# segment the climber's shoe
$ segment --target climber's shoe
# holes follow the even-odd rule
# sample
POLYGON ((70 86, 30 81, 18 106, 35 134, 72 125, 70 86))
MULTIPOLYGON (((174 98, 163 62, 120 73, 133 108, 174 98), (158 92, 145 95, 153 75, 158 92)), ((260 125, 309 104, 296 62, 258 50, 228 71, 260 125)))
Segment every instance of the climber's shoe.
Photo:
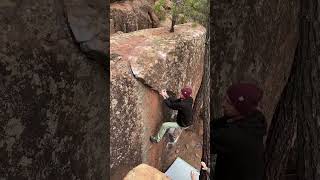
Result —
POLYGON ((158 143, 157 139, 153 136, 150 136, 150 141, 153 143, 158 143))

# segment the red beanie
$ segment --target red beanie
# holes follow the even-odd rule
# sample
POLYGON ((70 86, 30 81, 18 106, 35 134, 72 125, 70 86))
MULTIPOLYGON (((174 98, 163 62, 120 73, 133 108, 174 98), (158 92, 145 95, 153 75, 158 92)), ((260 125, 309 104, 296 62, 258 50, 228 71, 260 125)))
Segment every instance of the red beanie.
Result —
POLYGON ((254 84, 246 83, 238 83, 240 84, 235 84, 229 87, 227 91, 227 94, 232 103, 233 106, 238 110, 240 114, 245 115, 249 114, 250 113, 255 110, 256 110, 258 104, 262 98, 263 94, 263 91, 255 85, 254 84))
POLYGON ((185 87, 182 89, 181 90, 182 95, 186 98, 190 97, 192 93, 192 88, 190 87, 185 87))

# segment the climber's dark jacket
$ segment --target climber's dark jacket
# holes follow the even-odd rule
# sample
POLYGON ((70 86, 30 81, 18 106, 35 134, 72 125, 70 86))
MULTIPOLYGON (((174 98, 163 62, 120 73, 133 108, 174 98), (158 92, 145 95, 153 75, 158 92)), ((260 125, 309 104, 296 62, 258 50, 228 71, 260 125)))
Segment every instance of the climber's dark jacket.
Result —
POLYGON ((170 97, 164 100, 164 101, 166 105, 170 108, 174 110, 178 110, 177 119, 178 126, 185 127, 192 125, 193 121, 192 118, 193 114, 192 109, 193 101, 192 97, 191 97, 184 99, 177 99, 173 97, 170 97))
POLYGON ((215 180, 262 180, 264 171, 263 152, 264 152, 263 137, 266 133, 266 129, 267 127, 264 115, 260 111, 256 111, 246 117, 230 122, 230 118, 224 117, 211 121, 210 126, 210 141, 211 153, 217 154, 215 169, 211 175, 213 175, 215 180))

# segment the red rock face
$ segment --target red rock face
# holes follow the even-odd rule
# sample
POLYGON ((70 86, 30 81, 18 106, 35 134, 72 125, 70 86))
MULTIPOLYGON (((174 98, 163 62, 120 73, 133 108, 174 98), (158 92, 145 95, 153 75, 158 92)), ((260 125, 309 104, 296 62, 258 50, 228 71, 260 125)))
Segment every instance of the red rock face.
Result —
POLYGON ((163 104, 163 98, 159 96, 158 92, 164 88, 168 89, 178 94, 181 88, 186 85, 191 85, 195 96, 199 88, 203 71, 203 62, 205 29, 200 26, 193 27, 191 24, 177 26, 175 33, 169 33, 166 28, 151 29, 111 36, 111 60, 110 64, 111 78, 111 109, 110 113, 111 119, 110 125, 111 129, 111 171, 114 179, 119 179, 123 178, 124 173, 141 163, 146 163, 160 169, 161 159, 165 143, 163 141, 158 144, 150 144, 149 137, 158 131, 162 123, 169 120, 170 112, 167 107, 163 104))
POLYGON ((146 108, 143 110, 144 114, 143 121, 144 119, 144 132, 143 137, 145 141, 145 146, 143 149, 142 154, 144 162, 154 167, 160 167, 161 163, 160 154, 161 156, 163 148, 164 142, 164 141, 158 144, 154 144, 148 143, 149 141, 149 137, 152 135, 156 134, 162 123, 164 119, 164 115, 162 99, 159 95, 159 94, 152 90, 148 89, 147 89, 144 97, 143 104, 142 106, 146 108))

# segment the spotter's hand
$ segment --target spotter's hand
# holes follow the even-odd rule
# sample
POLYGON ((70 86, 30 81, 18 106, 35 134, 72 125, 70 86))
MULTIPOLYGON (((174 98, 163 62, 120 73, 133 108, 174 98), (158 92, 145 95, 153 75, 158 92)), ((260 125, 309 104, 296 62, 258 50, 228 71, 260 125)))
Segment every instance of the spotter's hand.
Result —
POLYGON ((202 170, 203 170, 207 171, 208 169, 208 168, 205 162, 201 162, 202 170))
POLYGON ((191 176, 191 180, 196 180, 197 179, 196 176, 197 176, 195 172, 191 171, 190 176, 191 176))

